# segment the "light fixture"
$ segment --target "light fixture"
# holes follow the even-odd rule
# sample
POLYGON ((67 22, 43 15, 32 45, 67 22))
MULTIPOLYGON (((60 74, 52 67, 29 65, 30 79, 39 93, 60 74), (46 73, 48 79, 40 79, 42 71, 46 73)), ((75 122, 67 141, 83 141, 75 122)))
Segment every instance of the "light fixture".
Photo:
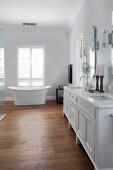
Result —
POLYGON ((37 31, 37 23, 22 23, 23 29, 23 31, 37 31))
POLYGON ((108 39, 109 31, 108 30, 104 30, 103 35, 103 47, 105 48, 109 46, 108 39))
POLYGON ((106 48, 110 45, 113 47, 113 30, 110 34, 108 30, 104 30, 103 35, 103 47, 106 48))
POLYGON ((22 23, 23 26, 37 26, 37 24, 35 23, 22 23))
POLYGON ((108 40, 109 46, 110 44, 113 48, 113 31, 111 31, 111 32, 108 36, 108 40))

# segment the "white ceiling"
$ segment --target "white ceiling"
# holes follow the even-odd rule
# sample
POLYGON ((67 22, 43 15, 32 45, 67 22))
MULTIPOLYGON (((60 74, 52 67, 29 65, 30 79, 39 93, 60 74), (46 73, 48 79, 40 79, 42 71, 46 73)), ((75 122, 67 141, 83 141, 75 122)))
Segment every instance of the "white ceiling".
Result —
POLYGON ((40 29, 41 28, 47 27, 45 28, 53 27, 67 29, 71 23, 73 17, 77 12, 79 6, 80 8, 81 3, 80 2, 85 0, 0 0, 0 26, 8 26, 12 27, 17 26, 21 26, 23 22, 33 22, 38 24, 40 29))

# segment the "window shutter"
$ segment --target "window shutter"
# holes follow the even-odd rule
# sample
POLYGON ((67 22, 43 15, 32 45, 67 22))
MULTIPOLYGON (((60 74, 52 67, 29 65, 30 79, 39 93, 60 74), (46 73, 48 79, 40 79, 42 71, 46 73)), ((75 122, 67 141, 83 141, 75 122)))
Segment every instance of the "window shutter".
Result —
POLYGON ((44 49, 41 47, 28 47, 24 48, 20 47, 18 49, 18 85, 21 86, 40 86, 44 85, 44 49))

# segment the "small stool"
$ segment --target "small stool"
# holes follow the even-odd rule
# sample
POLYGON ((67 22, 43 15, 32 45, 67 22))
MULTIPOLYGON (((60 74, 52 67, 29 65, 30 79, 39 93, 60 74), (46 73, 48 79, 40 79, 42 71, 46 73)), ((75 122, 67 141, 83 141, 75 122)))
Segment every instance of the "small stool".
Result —
POLYGON ((63 103, 63 92, 64 88, 63 87, 61 88, 57 87, 59 88, 56 88, 56 100, 57 104, 63 103), (62 90, 62 95, 59 94, 59 92, 61 92, 62 90))

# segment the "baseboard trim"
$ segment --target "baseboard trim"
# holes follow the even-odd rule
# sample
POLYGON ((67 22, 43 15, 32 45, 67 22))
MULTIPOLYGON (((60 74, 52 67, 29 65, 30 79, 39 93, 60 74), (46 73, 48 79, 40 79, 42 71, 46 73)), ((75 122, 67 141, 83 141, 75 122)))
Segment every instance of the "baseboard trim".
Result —
POLYGON ((56 100, 56 97, 54 96, 46 96, 46 100, 56 100))
POLYGON ((94 168, 94 170, 113 170, 113 168, 112 168, 108 169, 110 168, 106 169, 100 169, 94 168))
MULTIPOLYGON (((46 96, 46 100, 56 100, 56 97, 54 96, 46 96)), ((14 101, 13 98, 14 97, 5 97, 5 101, 14 101)))
POLYGON ((1 113, 3 114, 0 114, 0 121, 4 118, 6 114, 5 113, 1 113))

